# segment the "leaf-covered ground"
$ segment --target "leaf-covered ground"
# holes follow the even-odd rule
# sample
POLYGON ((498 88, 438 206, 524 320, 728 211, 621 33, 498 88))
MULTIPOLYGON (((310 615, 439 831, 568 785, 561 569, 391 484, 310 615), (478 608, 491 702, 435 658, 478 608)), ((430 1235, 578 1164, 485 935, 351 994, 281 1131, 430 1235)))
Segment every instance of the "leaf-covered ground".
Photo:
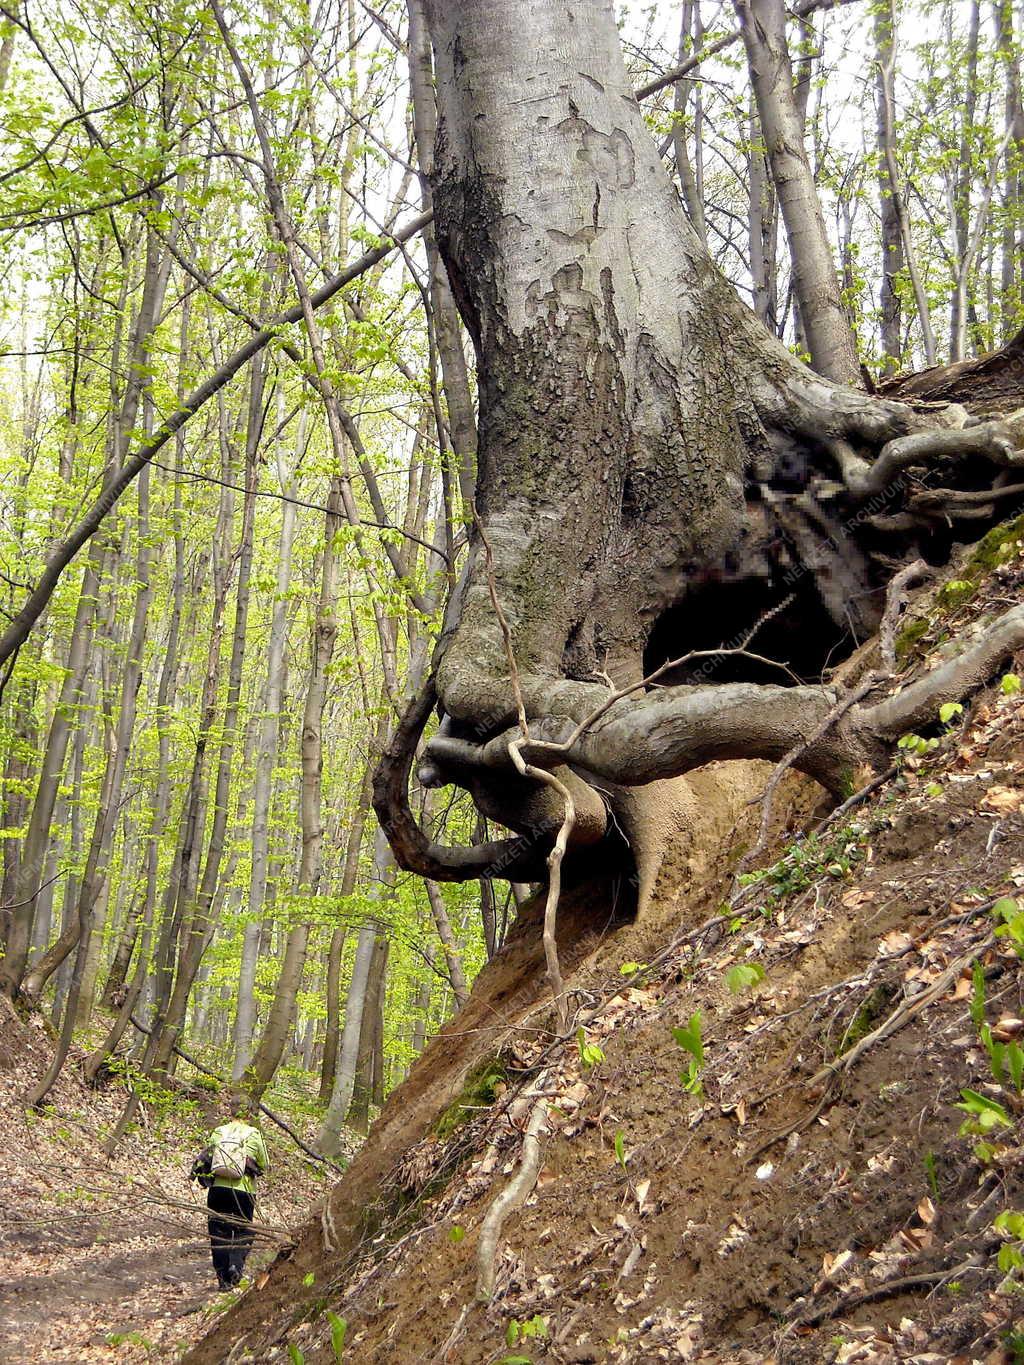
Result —
MULTIPOLYGON (((22 1097, 48 1066, 52 1045, 38 1017, 21 1022, 7 1002, 0 999, 0 1111, 3 1115, 3 1139, 0 1143, 0 1360, 7 1365, 54 1362, 171 1360, 209 1327, 212 1315, 230 1306, 230 1297, 216 1292, 199 1192, 187 1183, 188 1167, 214 1117, 213 1098, 200 1090, 183 1093, 165 1112, 144 1105, 141 1127, 127 1135, 112 1159, 105 1156, 101 1143, 116 1121, 127 1095, 120 1084, 93 1091, 82 1085, 74 1055, 40 1115, 26 1112, 22 1097)), ((266 1235, 251 1257, 254 1270, 264 1265, 315 1197, 321 1184, 288 1140, 267 1123, 266 1132, 273 1168, 261 1196, 260 1218, 266 1235)))
MULTIPOLYGON (((250 1295, 190 1357, 197 1362, 232 1360, 335 1360, 328 1312, 347 1321, 344 1359, 365 1362, 737 1362, 1010 1362, 1024 1359, 1024 1276, 1013 1266, 1019 1243, 996 1219, 1024 1206, 1020 1062, 1024 1060, 1024 968, 1007 926, 1024 902, 1024 713, 1018 660, 989 688, 903 750, 901 772, 817 834, 786 844, 764 876, 735 892, 731 870, 710 868, 698 891, 669 893, 646 922, 605 928, 569 968, 583 1034, 552 1045, 544 1005, 509 974, 483 979, 458 1040, 453 1029, 427 1052, 356 1163, 364 1207, 376 1203, 347 1246, 336 1228, 310 1224, 296 1252, 273 1268, 261 1299, 250 1295), (487 1208, 521 1161, 524 1131, 540 1100, 548 1107, 537 1187, 503 1227, 490 1302, 476 1299, 478 1239, 487 1208), (468 1064, 477 1068, 454 1112, 416 1074, 468 1064), (466 1051, 488 1009, 508 1027, 466 1051), (421 1108, 419 1141, 409 1144, 410 1109, 421 1108)), ((932 590, 913 606, 901 650, 907 672, 939 661, 946 641, 968 635, 1024 587, 1024 553, 1016 530, 987 546, 990 563, 965 555, 950 574, 961 587, 932 590)))

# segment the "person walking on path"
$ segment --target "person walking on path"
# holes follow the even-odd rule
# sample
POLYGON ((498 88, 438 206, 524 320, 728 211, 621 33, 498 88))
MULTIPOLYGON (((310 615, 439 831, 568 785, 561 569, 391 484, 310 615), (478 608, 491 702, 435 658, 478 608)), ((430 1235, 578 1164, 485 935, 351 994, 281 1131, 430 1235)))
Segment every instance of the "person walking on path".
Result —
POLYGON ((231 1106, 228 1119, 211 1133, 209 1144, 194 1162, 191 1174, 207 1189, 208 1223, 213 1267, 222 1290, 239 1284, 254 1238, 255 1180, 267 1171, 269 1163, 262 1133, 251 1122, 252 1110, 246 1103, 238 1102, 231 1106))

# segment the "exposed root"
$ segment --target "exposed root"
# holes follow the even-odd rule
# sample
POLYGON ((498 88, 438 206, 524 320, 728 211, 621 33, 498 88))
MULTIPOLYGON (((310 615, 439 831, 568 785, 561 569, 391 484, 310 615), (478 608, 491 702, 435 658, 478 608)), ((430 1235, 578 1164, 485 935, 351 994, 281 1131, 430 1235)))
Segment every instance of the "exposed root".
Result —
POLYGON ((523 1204, 535 1185, 541 1166, 541 1152, 540 1137, 547 1115, 548 1104, 545 1096, 538 1096, 531 1110, 524 1137, 520 1167, 490 1206, 482 1224, 477 1252, 478 1275, 476 1289, 477 1298, 489 1302, 494 1292, 498 1243, 504 1223, 512 1212, 523 1204))
POLYGON ((908 598, 908 587, 933 576, 934 571, 919 557, 899 571, 891 581, 887 590, 887 603, 879 631, 879 646, 883 670, 887 676, 894 675, 897 667, 895 643, 897 625, 908 598))
POLYGON ((816 1326, 841 1314, 847 1313, 862 1305, 917 1289, 934 1289, 952 1281, 961 1279, 968 1272, 982 1269, 981 1261, 972 1258, 952 1267, 894 1278, 870 1289, 843 1295, 832 1305, 794 1319, 789 1330, 816 1326))
POLYGON ((1013 437, 1003 422, 989 422, 963 429, 935 429, 899 436, 885 443, 875 461, 869 465, 861 461, 841 461, 844 482, 853 497, 864 499, 881 493, 904 469, 953 457, 975 456, 987 459, 998 465, 1015 466, 1024 465, 1024 452, 1015 450, 1013 437))
POLYGON ((824 1087, 813 1109, 760 1144, 747 1159, 747 1164, 753 1164, 767 1151, 796 1132, 802 1131, 813 1123, 829 1101, 833 1087, 839 1078, 847 1074, 867 1051, 908 1024, 930 1005, 945 995, 974 960, 995 942, 994 934, 989 933, 948 966, 925 991, 909 1000, 903 1000, 880 1025, 862 1038, 842 1056, 820 1068, 801 1088, 811 1092, 824 1087))

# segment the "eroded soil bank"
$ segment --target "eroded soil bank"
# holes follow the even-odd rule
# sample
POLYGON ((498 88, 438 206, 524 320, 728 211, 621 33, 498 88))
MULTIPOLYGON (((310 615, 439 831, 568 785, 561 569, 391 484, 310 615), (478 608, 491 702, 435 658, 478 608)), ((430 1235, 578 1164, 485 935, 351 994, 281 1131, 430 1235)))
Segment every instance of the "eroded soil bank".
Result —
MULTIPOLYGON (((327 1310, 348 1320, 344 1358, 375 1362, 594 1361, 1012 1361, 1021 1357, 1019 1276, 999 1268, 999 1212, 1024 1206, 1020 1136, 1021 1097, 1011 1080, 998 1081, 978 1028, 981 1017, 1008 1044, 1024 1030, 1021 964, 1008 937, 995 935, 992 904, 1024 887, 1024 706, 1012 683, 992 686, 927 735, 938 742, 817 837, 782 835, 767 873, 728 905, 736 860, 760 813, 748 803, 754 773, 706 774, 704 841, 675 863, 644 922, 616 924, 614 887, 592 884, 565 898, 559 924, 563 965, 592 1053, 586 1066, 576 1037, 552 1044, 535 910, 518 925, 506 952, 481 975, 468 1008, 436 1039, 390 1102, 359 1157, 293 1251, 187 1356, 191 1362, 287 1360, 289 1346, 311 1362, 334 1360, 327 1310), (476 1302, 476 1249, 484 1213, 520 1158, 523 1127, 541 1097, 548 1106, 540 1178, 527 1204, 504 1225, 491 1302, 476 1302), (981 1153, 958 1105, 965 1087, 1001 1106, 1003 1114, 981 1153), (672 1034, 700 1012, 703 1060, 688 1091, 689 1053, 672 1034)), ((900 650, 908 675, 1022 592, 1024 557, 1015 531, 978 572, 971 594, 932 591, 916 603, 900 650)), ((787 823, 811 824, 815 792, 793 786, 787 823)))

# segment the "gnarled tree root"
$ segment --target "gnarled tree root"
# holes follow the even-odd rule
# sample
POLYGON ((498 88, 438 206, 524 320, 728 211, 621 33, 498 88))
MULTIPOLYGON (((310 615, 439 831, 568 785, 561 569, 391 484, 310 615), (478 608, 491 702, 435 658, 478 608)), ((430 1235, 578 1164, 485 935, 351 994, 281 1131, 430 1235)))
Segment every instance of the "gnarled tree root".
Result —
POLYGON ((476 1289, 477 1298, 488 1302, 494 1294, 498 1242, 505 1222, 512 1212, 523 1204, 536 1184, 541 1164, 540 1136, 547 1116, 548 1105, 545 1096, 539 1096, 533 1105, 525 1132, 519 1168, 489 1207, 481 1228, 477 1251, 478 1275, 476 1289))

